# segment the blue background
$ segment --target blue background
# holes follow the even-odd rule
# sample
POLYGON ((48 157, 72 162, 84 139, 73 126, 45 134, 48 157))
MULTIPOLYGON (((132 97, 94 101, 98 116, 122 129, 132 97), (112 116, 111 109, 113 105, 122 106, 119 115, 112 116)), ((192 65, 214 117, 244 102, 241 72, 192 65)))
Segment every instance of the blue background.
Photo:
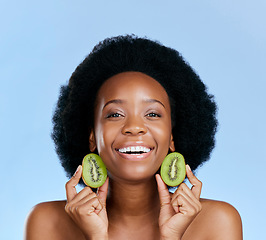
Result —
POLYGON ((219 107, 218 118, 220 123, 217 135, 217 143, 210 160, 198 170, 197 175, 203 183, 202 197, 226 201, 235 206, 242 216, 244 231, 244 239, 262 239, 264 235, 266 209, 265 204, 265 183, 266 113, 265 81, 266 63, 266 17, 265 12, 266 4, 264 0, 244 0, 158 1, 152 0, 119 1, 59 0, 35 1, 1 0, 0 5, 0 144, 1 151, 0 230, 0 238, 4 240, 15 239, 22 239, 25 219, 31 208, 39 202, 66 198, 64 186, 67 179, 55 153, 53 143, 50 137, 52 127, 51 118, 59 92, 60 85, 66 83, 75 68, 91 50, 94 45, 104 38, 129 33, 158 40, 165 45, 179 50, 201 77, 208 87, 210 93, 214 94, 219 107))

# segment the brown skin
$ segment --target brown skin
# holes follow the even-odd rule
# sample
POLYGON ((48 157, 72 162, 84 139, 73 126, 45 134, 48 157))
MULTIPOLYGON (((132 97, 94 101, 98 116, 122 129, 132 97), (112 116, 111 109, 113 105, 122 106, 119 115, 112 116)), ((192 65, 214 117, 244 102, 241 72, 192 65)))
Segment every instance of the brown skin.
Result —
POLYGON ((98 94, 95 111, 95 128, 90 135, 90 151, 97 149, 109 172, 109 178, 95 195, 88 186, 78 193, 75 188, 81 177, 81 166, 66 185, 67 201, 50 202, 37 205, 30 214, 27 221, 25 236, 25 240, 60 239, 148 239, 202 240, 212 239, 242 240, 242 226, 240 217, 237 211, 229 204, 222 202, 200 199, 201 183, 193 174, 187 165, 187 177, 193 186, 191 190, 183 182, 174 194, 169 194, 168 190, 158 174, 154 177, 168 151, 174 151, 174 142, 171 131, 171 115, 169 99, 163 87, 154 79, 144 74, 136 72, 129 72, 116 75, 105 81, 98 94), (149 153, 136 156, 120 153, 118 149, 138 145, 151 149, 149 153))

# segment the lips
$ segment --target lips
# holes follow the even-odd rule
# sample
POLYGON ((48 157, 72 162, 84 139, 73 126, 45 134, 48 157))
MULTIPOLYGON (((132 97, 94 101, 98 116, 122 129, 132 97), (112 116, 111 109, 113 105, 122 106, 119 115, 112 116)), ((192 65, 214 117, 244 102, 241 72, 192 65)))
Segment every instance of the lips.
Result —
POLYGON ((131 160, 136 160, 143 159, 149 156, 153 149, 154 148, 146 146, 140 145, 135 145, 133 146, 127 146, 115 149, 118 154, 124 158, 131 160))
POLYGON ((151 151, 151 148, 146 147, 142 146, 127 146, 129 147, 120 148, 116 150, 120 152, 120 153, 131 154, 138 154, 147 153, 151 151))

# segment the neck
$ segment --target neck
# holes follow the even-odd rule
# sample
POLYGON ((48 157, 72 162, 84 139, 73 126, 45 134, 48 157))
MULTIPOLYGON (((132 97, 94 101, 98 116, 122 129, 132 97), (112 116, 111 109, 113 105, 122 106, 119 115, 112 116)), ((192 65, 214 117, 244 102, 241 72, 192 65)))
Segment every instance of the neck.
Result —
POLYGON ((119 182, 110 180, 110 184, 109 193, 107 201, 107 205, 109 221, 115 223, 122 222, 125 224, 130 224, 137 222, 140 224, 148 220, 158 219, 159 212, 160 206, 158 193, 156 181, 154 177, 148 180, 138 183, 119 182))

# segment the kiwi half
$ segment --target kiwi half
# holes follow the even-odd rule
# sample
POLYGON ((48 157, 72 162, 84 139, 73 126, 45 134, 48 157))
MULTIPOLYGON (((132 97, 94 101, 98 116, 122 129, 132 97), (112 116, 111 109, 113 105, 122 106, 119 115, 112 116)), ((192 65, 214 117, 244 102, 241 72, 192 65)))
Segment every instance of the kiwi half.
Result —
POLYGON ((82 166, 82 178, 85 184, 93 188, 97 188, 103 185, 107 177, 107 172, 106 167, 103 162, 100 156, 92 153, 91 154, 87 154, 83 159, 82 166))
POLYGON ((175 152, 168 154, 164 160, 161 166, 160 174, 162 178, 162 180, 169 186, 173 186, 171 187, 177 186, 181 183, 182 183, 185 178, 186 174, 186 170, 185 161, 183 155, 179 153, 175 152))

